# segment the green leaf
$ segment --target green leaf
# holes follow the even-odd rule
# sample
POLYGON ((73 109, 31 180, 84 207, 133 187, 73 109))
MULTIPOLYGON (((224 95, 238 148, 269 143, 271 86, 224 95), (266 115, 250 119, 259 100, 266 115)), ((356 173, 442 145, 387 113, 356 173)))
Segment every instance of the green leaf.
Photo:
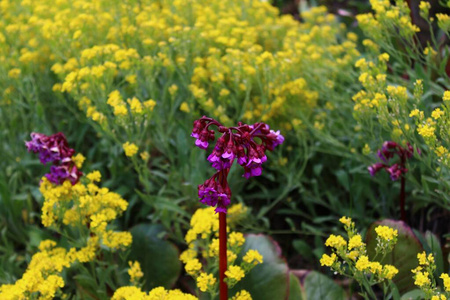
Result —
POLYGON ((375 255, 375 248, 377 243, 376 238, 377 236, 375 231, 375 227, 382 225, 390 227, 398 230, 398 241, 392 252, 388 253, 381 263, 394 265, 400 272, 393 278, 393 281, 397 286, 401 293, 414 289, 414 282, 411 270, 418 267, 417 254, 423 252, 423 248, 420 242, 409 226, 407 226, 403 221, 385 220, 373 223, 368 230, 366 238, 367 242, 367 247, 369 259, 373 259, 375 255))
POLYGON ((444 273, 444 264, 443 255, 441 247, 439 240, 435 234, 429 231, 426 231, 425 236, 426 242, 428 246, 430 251, 433 255, 435 259, 436 267, 436 272, 439 274, 444 273))
POLYGON ((286 299, 288 295, 289 283, 290 282, 288 270, 289 270, 285 260, 281 255, 281 250, 276 242, 269 237, 264 235, 257 235, 251 234, 246 236, 246 241, 241 252, 241 258, 248 250, 253 249, 258 250, 263 257, 263 264, 258 265, 253 269, 230 291, 230 295, 233 295, 237 292, 243 289, 248 291, 251 295, 253 299, 286 299))
POLYGON ((420 300, 425 298, 425 294, 420 289, 416 289, 408 292, 403 295, 402 294, 401 300, 420 300))
POLYGON ((341 300, 346 299, 344 290, 337 284, 333 280, 322 274, 315 271, 311 271, 305 278, 303 287, 306 295, 306 299, 311 300, 318 299, 337 300, 341 300))
POLYGON ((289 295, 289 296, 288 300, 303 300, 303 295, 299 279, 294 274, 290 273, 289 295))
POLYGON ((161 225, 147 224, 139 224, 130 230, 133 237, 133 241, 130 256, 130 260, 137 260, 141 265, 145 282, 144 286, 147 291, 155 287, 162 286, 169 288, 176 282, 181 270, 181 264, 179 260, 179 252, 177 247, 169 241, 159 238, 164 234, 164 230, 161 225))

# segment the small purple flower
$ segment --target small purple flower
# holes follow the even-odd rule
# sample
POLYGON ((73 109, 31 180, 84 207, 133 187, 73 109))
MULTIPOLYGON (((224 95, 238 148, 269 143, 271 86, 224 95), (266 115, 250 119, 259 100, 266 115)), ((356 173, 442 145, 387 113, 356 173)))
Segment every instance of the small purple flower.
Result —
POLYGON ((263 170, 261 164, 267 161, 266 150, 272 151, 277 146, 284 142, 284 138, 279 131, 270 130, 268 125, 261 122, 250 125, 239 122, 237 127, 225 127, 217 121, 211 118, 205 116, 193 122, 194 124, 193 130, 191 136, 196 138, 195 145, 203 149, 207 149, 210 141, 214 140, 214 131, 208 128, 214 125, 222 135, 217 141, 213 151, 207 158, 207 159, 217 171, 214 175, 203 184, 198 186, 198 195, 202 203, 212 206, 216 206, 216 212, 221 212, 226 213, 226 207, 230 204, 231 192, 228 185, 227 178, 230 169, 236 158, 238 162, 244 169, 244 173, 243 177, 248 178, 261 175, 263 170))
POLYGON ((382 163, 376 163, 368 167, 369 172, 371 176, 373 176, 380 170, 386 166, 382 163))
POLYGON ((384 169, 389 173, 391 180, 395 181, 399 179, 402 175, 407 173, 408 170, 405 167, 406 160, 413 156, 414 148, 408 142, 406 148, 404 148, 398 144, 392 141, 387 141, 383 143, 382 148, 377 151, 377 155, 384 163, 376 163, 368 167, 369 173, 373 176, 382 169, 384 169), (401 161, 390 166, 389 167, 389 162, 396 154, 401 161))
POLYGON ((39 158, 42 164, 46 165, 49 161, 53 164, 50 169, 50 173, 45 175, 49 181, 55 184, 62 184, 67 178, 73 184, 77 183, 82 174, 77 168, 72 160, 72 156, 75 154, 75 150, 69 147, 66 139, 63 133, 57 133, 49 136, 39 133, 32 132, 31 135, 32 140, 24 143, 30 152, 39 153, 39 158))

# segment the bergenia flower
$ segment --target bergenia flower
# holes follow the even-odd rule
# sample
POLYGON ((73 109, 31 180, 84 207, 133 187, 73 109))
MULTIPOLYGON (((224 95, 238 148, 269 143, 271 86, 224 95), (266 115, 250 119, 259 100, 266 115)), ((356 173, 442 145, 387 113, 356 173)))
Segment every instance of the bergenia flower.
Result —
POLYGON ((69 147, 66 139, 63 133, 59 133, 49 136, 39 133, 32 132, 31 135, 31 141, 24 142, 29 152, 39 153, 39 158, 42 164, 52 163, 53 164, 50 169, 50 173, 45 175, 49 181, 55 184, 62 184, 65 180, 69 180, 73 184, 77 183, 82 174, 78 169, 72 159, 72 157, 75 153, 75 150, 69 147))
POLYGON ((284 138, 279 131, 270 130, 269 125, 261 122, 250 125, 239 122, 237 127, 225 127, 217 121, 211 118, 205 116, 194 122, 193 130, 191 136, 197 139, 195 145, 202 149, 207 149, 209 142, 214 141, 215 135, 215 131, 210 129, 210 126, 216 126, 218 130, 222 135, 217 141, 212 152, 207 159, 217 171, 215 175, 209 179, 203 184, 198 186, 200 202, 210 206, 216 207, 216 212, 226 212, 226 207, 230 204, 231 193, 226 179, 229 171, 235 160, 244 168, 244 172, 243 177, 248 178, 261 175, 263 170, 262 165, 267 159, 265 152, 266 150, 273 151, 274 148, 284 142, 284 138))
POLYGON ((377 155, 384 162, 378 162, 368 167, 368 170, 371 176, 373 176, 379 171, 383 169, 390 175, 391 180, 395 181, 399 179, 402 175, 407 173, 408 170, 405 168, 406 160, 412 157, 414 152, 414 148, 408 143, 406 148, 404 148, 398 144, 392 141, 387 141, 383 143, 382 148, 378 150, 377 155), (390 166, 389 161, 394 158, 396 154, 401 161, 390 166))

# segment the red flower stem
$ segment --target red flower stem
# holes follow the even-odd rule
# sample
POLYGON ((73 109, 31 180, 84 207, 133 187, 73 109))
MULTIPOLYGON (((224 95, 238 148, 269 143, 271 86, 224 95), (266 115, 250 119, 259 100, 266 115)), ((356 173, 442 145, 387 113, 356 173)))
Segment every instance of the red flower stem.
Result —
POLYGON ((400 202, 401 216, 401 220, 405 222, 406 223, 405 203, 405 178, 402 174, 401 179, 401 185, 400 202))
MULTIPOLYGON (((406 223, 405 203, 405 177, 403 173, 401 176, 401 183, 400 200, 401 218, 401 220, 405 222, 406 223)), ((401 167, 404 171, 405 167, 405 160, 403 157, 401 163, 401 167)))
POLYGON ((225 273, 227 269, 227 237, 226 226, 227 228, 226 221, 226 213, 219 212, 219 280, 220 300, 228 300, 228 287, 225 281, 224 282, 225 277, 225 273))

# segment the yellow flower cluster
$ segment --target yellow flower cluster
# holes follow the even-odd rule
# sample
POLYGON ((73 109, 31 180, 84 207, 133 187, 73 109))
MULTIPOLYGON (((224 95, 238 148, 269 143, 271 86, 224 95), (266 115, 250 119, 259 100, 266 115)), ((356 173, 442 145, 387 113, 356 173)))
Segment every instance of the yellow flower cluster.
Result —
MULTIPOLYGON (((133 238, 129 232, 117 232, 106 228, 108 224, 126 210, 128 203, 117 194, 110 191, 106 188, 100 188, 96 183, 101 181, 101 174, 96 170, 82 177, 78 183, 72 185, 69 180, 60 185, 55 185, 43 177, 41 181, 40 190, 44 198, 42 209, 42 224, 46 227, 59 227, 63 225, 78 228, 79 232, 87 232, 84 238, 85 246, 78 249, 74 246, 68 250, 57 246, 56 242, 49 240, 42 241, 39 246, 40 251, 34 254, 28 267, 21 279, 17 280, 15 284, 0 286, 0 299, 25 299, 39 297, 39 299, 52 299, 57 296, 61 296, 61 288, 65 286, 61 274, 65 268, 69 268, 76 263, 85 263, 93 261, 99 252, 100 248, 105 246, 112 250, 130 246, 133 238)), ((143 276, 138 262, 130 264, 129 274, 133 282, 143 276)), ((73 158, 75 162, 80 168, 85 157, 79 154, 73 158)))
POLYGON ((410 271, 414 274, 414 284, 420 288, 424 293, 428 299, 437 299, 437 300, 450 298, 450 278, 448 274, 444 273, 441 274, 440 277, 443 281, 443 286, 441 290, 437 287, 436 281, 433 275, 436 269, 435 260, 433 254, 429 253, 428 256, 425 251, 418 254, 417 257, 420 266, 410 271))
POLYGON ((135 155, 138 151, 138 147, 133 143, 132 143, 127 142, 123 144, 123 148, 127 157, 131 157, 135 155))
POLYGON ((8 300, 27 299, 34 297, 41 299, 52 299, 62 294, 61 289, 65 284, 61 274, 64 268, 69 267, 75 258, 73 250, 69 254, 64 248, 56 247, 55 241, 45 240, 40 243, 39 249, 40 251, 34 254, 26 270, 21 279, 17 280, 14 284, 0 286, 0 299, 8 300))
POLYGON ((153 2, 149 0, 139 1, 76 0, 74 4, 67 0, 20 1, 2 1, 2 16, 0 41, 15 41, 0 49, 1 72, 10 76, 12 83, 10 91, 19 91, 20 78, 30 73, 51 72, 58 76, 52 87, 56 99, 63 99, 61 92, 70 95, 89 119, 98 124, 97 130, 113 135, 123 144, 129 136, 140 137, 135 142, 139 148, 148 147, 143 137, 152 120, 155 106, 163 112, 170 112, 170 118, 180 110, 186 114, 198 115, 206 110, 223 123, 244 119, 249 122, 261 120, 290 129, 304 118, 315 124, 317 129, 324 128, 326 117, 316 118, 316 110, 326 114, 333 105, 332 99, 326 109, 319 100, 319 96, 330 97, 336 82, 350 79, 342 77, 341 70, 351 66, 359 55, 355 34, 345 34, 345 27, 323 7, 315 7, 302 15, 304 22, 298 22, 291 15, 280 16, 280 12, 267 1, 238 0, 201 0, 153 2), (311 75, 311 67, 316 74, 311 75))
POLYGON ((391 228, 387 226, 378 226, 374 229, 377 234, 377 242, 376 251, 379 252, 384 252, 391 251, 397 242, 398 232, 398 230, 396 229, 391 228))
POLYGON ((139 288, 134 286, 125 286, 117 289, 111 299, 112 300, 197 300, 198 298, 190 294, 183 293, 179 290, 167 290, 162 287, 158 287, 151 290, 148 294, 144 292, 139 288))
POLYGON ((139 282, 140 278, 142 278, 144 275, 141 269, 139 262, 135 261, 136 262, 129 261, 129 265, 130 267, 128 271, 128 273, 130 277, 130 282, 135 285, 139 282))
MULTIPOLYGON (((348 217, 343 216, 339 221, 343 224, 348 236, 348 243, 341 235, 330 235, 324 244, 334 249, 331 255, 324 254, 320 260, 321 265, 329 267, 338 272, 354 278, 361 284, 368 274, 372 283, 377 283, 387 279, 390 280, 399 272, 393 265, 382 265, 376 261, 370 261, 366 253, 366 245, 362 240, 361 235, 357 233, 354 222, 348 217)), ((378 226, 376 230, 379 240, 383 240, 386 238, 393 238, 397 233, 391 228, 384 226, 378 226)), ((379 251, 387 252, 385 247, 379 251)))
MULTIPOLYGON (((190 224, 191 226, 186 235, 185 239, 188 245, 188 249, 182 252, 179 259, 184 263, 186 272, 194 278, 200 291, 215 294, 218 288, 216 273, 218 267, 212 262, 218 260, 219 252, 219 241, 218 237, 219 223, 219 216, 214 212, 214 208, 209 207, 202 209, 198 209, 191 218, 190 224), (207 263, 203 264, 199 261, 204 261, 207 263)), ((251 249, 244 254, 241 265, 235 265, 238 254, 240 254, 245 241, 243 233, 231 231, 228 235, 227 256, 228 264, 228 269, 225 273, 227 277, 227 284, 232 287, 257 265, 263 263, 263 257, 257 250, 251 249)), ((240 219, 239 214, 239 208, 244 207, 240 204, 230 206, 229 211, 234 213, 236 220, 240 219)), ((244 292, 242 299, 247 299, 244 292)))

